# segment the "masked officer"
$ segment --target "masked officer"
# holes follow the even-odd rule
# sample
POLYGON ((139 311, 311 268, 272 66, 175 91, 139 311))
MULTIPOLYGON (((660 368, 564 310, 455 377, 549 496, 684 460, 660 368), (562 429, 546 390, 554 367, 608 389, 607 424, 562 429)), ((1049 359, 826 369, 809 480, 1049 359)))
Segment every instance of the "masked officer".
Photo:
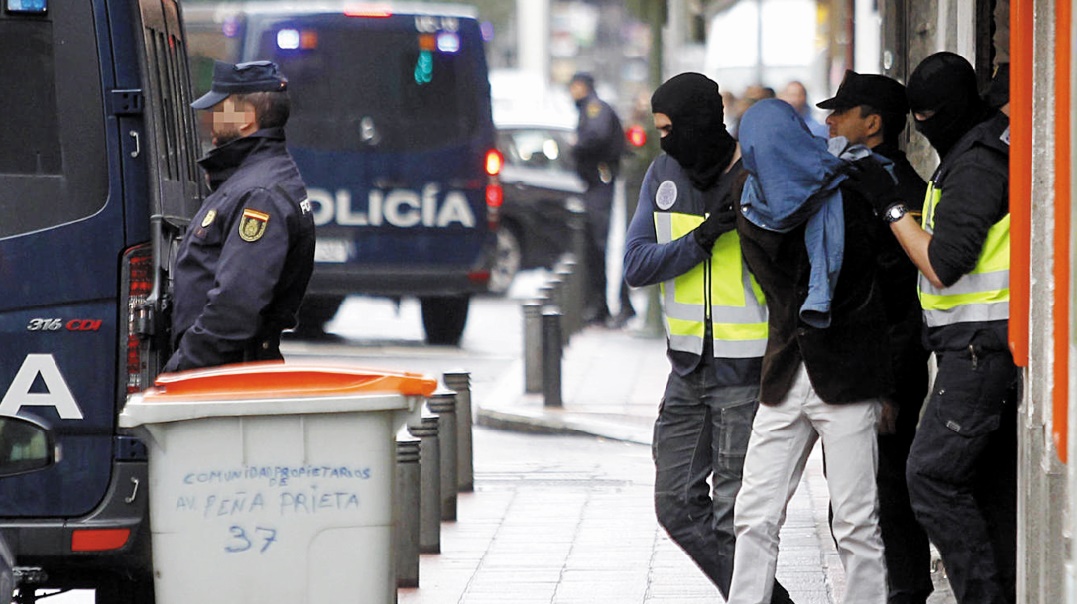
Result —
POLYGON ((924 203, 922 226, 908 213, 901 196, 889 194, 876 166, 867 166, 858 179, 878 190, 871 198, 877 214, 884 217, 920 272, 919 291, 927 343, 939 363, 935 382, 908 458, 907 479, 913 510, 940 553, 956 598, 962 604, 995 604, 1015 602, 1016 500, 1016 398, 1019 375, 1007 346, 1009 287, 1008 118, 979 98, 975 71, 966 59, 950 52, 939 52, 921 61, 908 80, 907 95, 916 129, 928 139, 941 161, 930 181, 924 203))
POLYGON ((621 310, 616 320, 611 320, 606 298, 607 279, 606 270, 606 252, 615 184, 625 143, 622 125, 615 111, 595 93, 593 76, 581 72, 575 74, 569 82, 569 91, 579 111, 576 142, 573 151, 577 172, 587 187, 584 198, 587 215, 588 250, 586 264, 589 283, 585 296, 583 318, 588 324, 603 324, 610 321, 613 326, 621 326, 635 314, 624 282, 620 286, 620 298, 621 310))
MULTIPOLYGON (((933 590, 930 568, 930 551, 927 536, 913 514, 906 484, 906 462, 928 387, 928 354, 921 342, 921 310, 916 294, 917 271, 884 221, 876 225, 879 246, 877 279, 881 289, 886 314, 895 390, 892 396, 884 398, 878 440, 879 459, 877 479, 879 496, 879 522, 885 548, 890 604, 924 604, 933 590)), ((899 147, 899 139, 907 124, 908 108, 905 86, 884 75, 860 74, 848 69, 834 97, 816 104, 819 108, 832 110, 826 121, 831 137, 843 136, 852 144, 862 144, 891 161, 893 174, 897 181, 897 195, 914 216, 920 216, 926 185, 899 147)))
POLYGON ((276 65, 266 60, 235 65, 218 61, 215 65, 211 90, 190 105, 195 109, 213 111, 212 141, 215 146, 200 162, 212 191, 192 220, 182 242, 174 270, 175 300, 172 323, 175 351, 163 371, 173 371, 255 360, 280 360, 279 341, 282 330, 295 326, 295 318, 312 272, 315 237, 313 219, 304 183, 286 148, 284 129, 290 110, 286 79, 276 65))
MULTIPOLYGON (((711 580, 727 598, 733 570, 734 543, 733 504, 740 486, 744 457, 757 407, 762 357, 767 341, 767 311, 760 291, 742 259, 732 198, 745 176, 738 144, 724 126, 722 100, 716 83, 700 73, 682 73, 661 84, 651 97, 651 109, 663 152, 651 164, 640 191, 638 205, 626 235, 625 280, 634 287, 660 283, 671 370, 654 428, 655 506, 659 523, 711 580)), ((787 591, 775 582, 771 602, 790 602, 787 591)))

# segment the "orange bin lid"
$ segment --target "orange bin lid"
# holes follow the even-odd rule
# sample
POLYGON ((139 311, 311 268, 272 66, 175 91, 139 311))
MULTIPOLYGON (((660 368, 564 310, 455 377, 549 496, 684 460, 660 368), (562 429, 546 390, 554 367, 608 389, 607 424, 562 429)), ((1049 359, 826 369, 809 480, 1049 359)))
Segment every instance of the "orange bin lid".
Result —
POLYGON ((295 364, 274 362, 236 364, 160 375, 155 382, 155 386, 142 393, 145 401, 159 400, 164 401, 172 398, 195 399, 231 399, 328 396, 387 393, 428 397, 437 388, 437 381, 417 373, 380 370, 352 367, 295 364))

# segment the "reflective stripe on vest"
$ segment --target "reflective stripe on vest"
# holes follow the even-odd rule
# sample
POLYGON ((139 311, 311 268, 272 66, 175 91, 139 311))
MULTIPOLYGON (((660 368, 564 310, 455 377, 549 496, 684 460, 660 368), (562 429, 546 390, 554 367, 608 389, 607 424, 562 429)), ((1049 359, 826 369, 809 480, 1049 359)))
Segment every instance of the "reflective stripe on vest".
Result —
MULTIPOLYGON (((966 322, 981 322, 1009 319, 1010 217, 1008 213, 989 229, 980 255, 974 268, 951 286, 944 288, 937 288, 921 273, 919 277, 918 290, 925 323, 930 327, 934 327, 966 322)), ((923 213, 923 229, 929 233, 933 233, 935 214, 941 195, 941 190, 930 181, 926 194, 923 213)))
MULTIPOLYGON (((722 235, 715 243, 710 260, 699 264, 690 271, 660 285, 666 331, 671 350, 700 354, 703 350, 708 282, 711 314, 714 356, 721 358, 754 358, 763 356, 768 336, 767 311, 762 292, 744 263, 740 248, 739 235, 734 231, 722 235)), ((703 216, 657 211, 654 215, 658 243, 668 243, 686 235, 703 222, 703 216)))

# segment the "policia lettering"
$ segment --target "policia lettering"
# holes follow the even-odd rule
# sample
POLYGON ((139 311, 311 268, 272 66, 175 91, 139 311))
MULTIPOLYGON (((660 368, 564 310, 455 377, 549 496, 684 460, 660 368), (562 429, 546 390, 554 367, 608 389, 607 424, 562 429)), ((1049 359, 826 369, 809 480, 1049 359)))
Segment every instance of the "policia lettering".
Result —
MULTIPOLYGON (((919 277, 919 294, 924 318, 928 328, 965 322, 978 322, 1004 320, 1009 318, 1010 217, 1008 213, 989 229, 980 255, 974 268, 952 285, 943 289, 937 288, 921 273, 919 277)), ((923 209, 923 229, 929 233, 933 233, 936 212, 942 191, 933 180, 928 186, 923 209)))
MULTIPOLYGON (((741 253, 739 235, 733 230, 722 235, 715 243, 710 258, 689 271, 660 285, 670 349, 699 355, 703 353, 706 322, 712 322, 714 356, 724 358, 756 358, 763 355, 768 337, 767 312, 762 291, 745 265, 741 253), (713 322, 717 315, 723 322, 713 322)), ((654 212, 658 244, 668 243, 688 234, 704 221, 705 216, 674 212, 654 212)))

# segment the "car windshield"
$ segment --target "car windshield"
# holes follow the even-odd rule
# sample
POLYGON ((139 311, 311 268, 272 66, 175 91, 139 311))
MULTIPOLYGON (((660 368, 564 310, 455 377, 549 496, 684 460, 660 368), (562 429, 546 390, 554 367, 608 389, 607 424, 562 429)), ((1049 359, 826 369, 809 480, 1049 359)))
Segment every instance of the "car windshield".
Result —
POLYGON ((513 166, 563 171, 572 171, 570 152, 569 133, 551 129, 531 128, 506 128, 499 132, 499 147, 506 158, 507 165, 513 166))

